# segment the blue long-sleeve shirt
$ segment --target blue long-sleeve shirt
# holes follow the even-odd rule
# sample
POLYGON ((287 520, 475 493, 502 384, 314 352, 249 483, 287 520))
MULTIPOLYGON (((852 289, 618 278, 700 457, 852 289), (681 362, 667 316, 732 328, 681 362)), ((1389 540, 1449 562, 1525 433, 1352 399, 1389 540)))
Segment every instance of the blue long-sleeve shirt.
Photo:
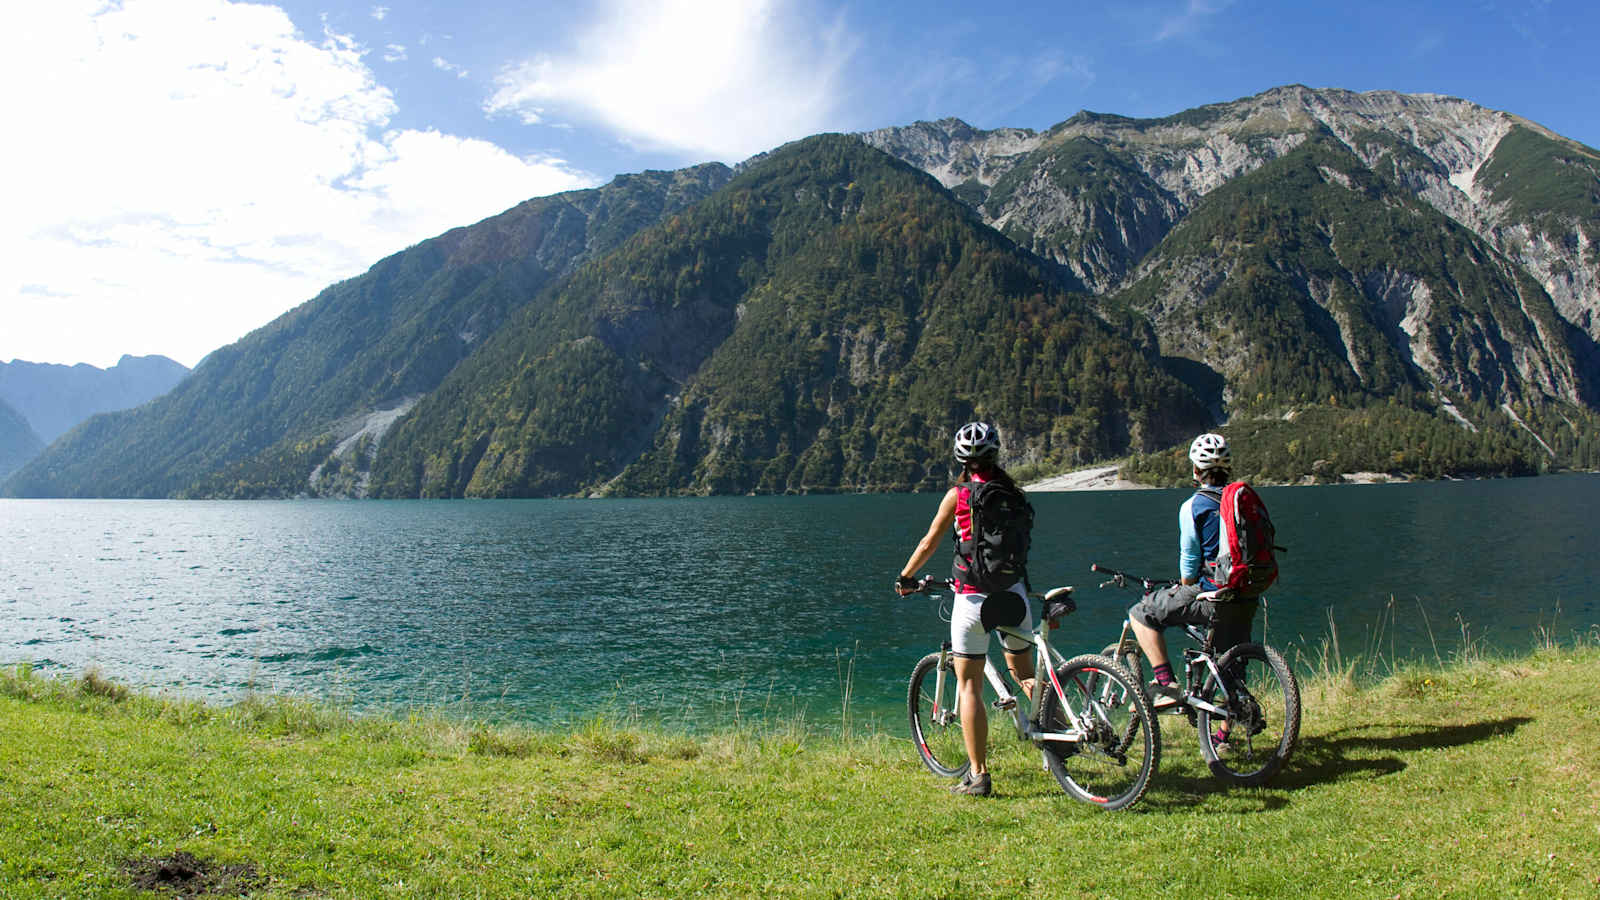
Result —
POLYGON ((1180 537, 1179 572, 1184 580, 1198 579, 1203 589, 1212 591, 1217 586, 1208 578, 1207 566, 1215 561, 1218 554, 1220 531, 1219 510, 1220 500, 1217 495, 1203 491, 1198 491, 1181 505, 1178 516, 1180 537))

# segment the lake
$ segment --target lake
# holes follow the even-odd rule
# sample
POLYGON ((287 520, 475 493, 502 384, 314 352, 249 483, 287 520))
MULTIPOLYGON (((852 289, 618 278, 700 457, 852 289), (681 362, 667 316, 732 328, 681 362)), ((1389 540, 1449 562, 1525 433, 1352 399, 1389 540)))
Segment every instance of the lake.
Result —
MULTIPOLYGON (((92 665, 127 683, 213 700, 233 700, 251 691, 315 696, 361 709, 422 707, 472 717, 550 725, 620 715, 694 728, 797 715, 825 727, 876 720, 898 729, 909 669, 946 631, 935 600, 895 597, 889 585, 932 517, 939 497, 927 494, 641 500, 185 502, 0 500, 0 663, 31 662, 40 673, 71 677, 92 665)), ((1445 660, 1469 647, 1528 652, 1546 633, 1567 640, 1600 624, 1600 561, 1591 512, 1600 505, 1600 475, 1566 475, 1531 479, 1261 489, 1287 552, 1265 613, 1265 637, 1303 665, 1318 660, 1335 630, 1344 658, 1445 660)), ((1077 584, 1079 609, 1052 638, 1065 653, 1097 650, 1115 638, 1133 591, 1099 589, 1090 562, 1166 577, 1176 569, 1176 510, 1187 491, 1035 493, 1034 587, 1077 584)), ((927 571, 946 574, 949 553, 941 552, 927 571)))

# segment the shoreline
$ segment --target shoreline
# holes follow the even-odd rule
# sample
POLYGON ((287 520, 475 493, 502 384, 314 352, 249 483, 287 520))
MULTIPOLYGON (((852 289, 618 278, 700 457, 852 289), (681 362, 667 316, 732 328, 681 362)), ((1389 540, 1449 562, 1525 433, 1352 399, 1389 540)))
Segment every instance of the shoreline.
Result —
POLYGON ((1023 485, 1023 490, 1031 492, 1103 491, 1110 490, 1160 490, 1154 486, 1126 480, 1119 477, 1119 465, 1091 467, 1061 474, 1023 485))
MULTIPOLYGON (((1021 486, 1027 492, 1051 492, 1178 489, 1178 486, 1164 487, 1126 480, 1120 477, 1118 464, 1089 467, 1041 479, 1021 486)), ((1433 481, 1459 481, 1480 479, 1446 478, 1430 479, 1416 478, 1406 474, 1375 472, 1353 472, 1340 475, 1338 481, 1318 481, 1310 475, 1293 482, 1252 482, 1259 486, 1278 487, 1392 484, 1412 484, 1433 481)), ((1591 473, 1550 473, 1555 474, 1595 474, 1591 473)))

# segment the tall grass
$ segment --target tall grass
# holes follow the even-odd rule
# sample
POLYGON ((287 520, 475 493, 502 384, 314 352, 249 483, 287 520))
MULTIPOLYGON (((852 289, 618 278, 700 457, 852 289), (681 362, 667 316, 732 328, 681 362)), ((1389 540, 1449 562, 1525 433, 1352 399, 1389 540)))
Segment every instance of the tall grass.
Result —
MULTIPOLYGON (((1337 623, 1332 608, 1327 611, 1325 635, 1310 641, 1304 635, 1281 649, 1302 680, 1302 689, 1318 703, 1336 702, 1390 678, 1408 679, 1417 673, 1457 666, 1467 667, 1500 661, 1513 654, 1494 649, 1459 612, 1454 618, 1454 627, 1443 637, 1435 629, 1426 604, 1419 597, 1413 611, 1391 596, 1371 624, 1365 627, 1359 644, 1352 645, 1337 623), (1397 648, 1396 633, 1401 610, 1412 614, 1427 636, 1427 650, 1402 654, 1397 648)), ((1539 621, 1528 651, 1538 653, 1560 652, 1563 648, 1582 649, 1600 645, 1600 624, 1564 635, 1558 627, 1562 612, 1558 604, 1550 622, 1539 621)))
POLYGON ((851 702, 853 693, 855 660, 861 644, 857 641, 847 663, 841 650, 836 649, 836 674, 838 679, 840 696, 840 724, 841 734, 848 739, 851 735, 851 702))

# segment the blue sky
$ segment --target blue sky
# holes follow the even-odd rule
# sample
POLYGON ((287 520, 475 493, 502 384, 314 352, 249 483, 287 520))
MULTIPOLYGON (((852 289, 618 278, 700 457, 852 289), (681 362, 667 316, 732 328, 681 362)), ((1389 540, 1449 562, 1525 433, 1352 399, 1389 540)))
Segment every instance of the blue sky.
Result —
POLYGON ((227 0, 54 0, 14 10, 18 50, 0 60, 11 140, 0 146, 0 186, 10 208, 0 229, 0 358, 110 366, 122 354, 162 353, 188 365, 398 249, 539 195, 600 184, 619 173, 744 157, 820 131, 854 131, 954 115, 980 127, 1048 127, 1083 109, 1140 117, 1161 116, 1286 84, 1448 94, 1524 116, 1591 146, 1600 146, 1600 73, 1592 61, 1598 13, 1587 1, 1321 4, 1169 0, 1123 3, 845 3, 803 0, 530 4, 499 1, 234 3, 227 0))

